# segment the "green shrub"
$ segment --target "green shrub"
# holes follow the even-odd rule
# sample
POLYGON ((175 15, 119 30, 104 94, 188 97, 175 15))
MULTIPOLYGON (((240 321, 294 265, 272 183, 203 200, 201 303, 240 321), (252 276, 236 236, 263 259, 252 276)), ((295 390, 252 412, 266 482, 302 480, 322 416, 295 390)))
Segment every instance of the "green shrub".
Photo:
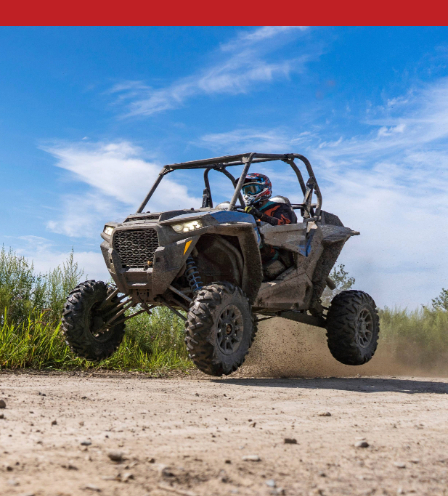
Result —
POLYGON ((12 249, 6 250, 3 246, 0 253, 0 323, 6 322, 16 325, 25 322, 36 313, 46 321, 56 324, 60 317, 65 300, 68 294, 80 281, 83 276, 84 272, 78 268, 78 264, 74 260, 73 251, 69 256, 66 262, 45 274, 36 274, 32 263, 28 262, 25 258, 16 254, 12 249))

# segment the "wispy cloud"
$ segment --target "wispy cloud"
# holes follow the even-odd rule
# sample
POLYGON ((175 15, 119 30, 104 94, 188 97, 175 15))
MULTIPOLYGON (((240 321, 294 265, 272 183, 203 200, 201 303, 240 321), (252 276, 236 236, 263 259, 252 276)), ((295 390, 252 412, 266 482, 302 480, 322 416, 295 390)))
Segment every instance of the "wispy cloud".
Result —
MULTIPOLYGON (((46 238, 37 236, 21 236, 14 239, 14 245, 18 254, 25 257, 33 263, 35 271, 39 273, 46 273, 67 261, 70 254, 70 250, 64 250, 59 248, 50 240, 46 238)), ((92 279, 109 280, 109 275, 105 266, 103 258, 98 249, 94 251, 80 251, 74 253, 74 260, 84 272, 84 277, 92 279)))
MULTIPOLYGON (((357 278, 359 285, 372 293, 380 305, 398 304, 412 306, 425 303, 446 284, 448 232, 446 226, 448 215, 448 97, 448 79, 443 79, 425 87, 414 90, 379 107, 369 109, 363 124, 369 124, 370 130, 362 135, 351 136, 339 135, 336 139, 326 140, 314 134, 293 132, 286 128, 270 130, 240 129, 218 134, 205 135, 196 143, 215 152, 231 153, 242 148, 257 151, 287 152, 294 151, 305 153, 311 159, 324 196, 324 209, 336 213, 346 225, 361 231, 362 237, 350 240, 343 252, 342 259, 357 278)), ((278 169, 266 167, 262 169, 272 176, 276 193, 298 197, 293 175, 285 167, 280 174, 278 169)))
POLYGON ((292 152, 295 147, 310 140, 310 132, 306 131, 299 133, 295 136, 292 136, 289 129, 285 128, 267 129, 263 130, 241 128, 243 129, 239 129, 220 133, 212 133, 204 135, 194 142, 195 145, 212 150, 218 153, 232 153, 243 150, 248 151, 256 151, 268 153, 285 153, 292 152))
POLYGON ((303 54, 292 59, 269 61, 267 56, 280 46, 295 38, 300 32, 306 31, 306 27, 264 27, 242 33, 234 39, 221 46, 214 56, 216 61, 213 65, 190 76, 178 80, 163 88, 153 88, 140 81, 129 81, 118 84, 111 89, 112 93, 118 95, 118 103, 124 103, 127 107, 126 116, 149 115, 181 106, 186 100, 202 94, 233 94, 246 93, 255 85, 289 77, 292 72, 300 72, 304 70, 305 63, 310 59, 310 54, 303 54))
MULTIPOLYGON (((61 216, 48 222, 47 227, 52 231, 70 236, 88 237, 98 233, 98 226, 105 221, 122 218, 136 209, 145 196, 160 170, 160 165, 142 159, 143 152, 140 148, 126 141, 110 143, 66 143, 43 147, 56 158, 56 166, 70 172, 72 180, 80 182, 89 186, 83 194, 74 194, 61 197, 63 207, 61 216)), ((189 195, 187 187, 168 178, 164 178, 151 201, 152 210, 168 210, 186 206, 201 204, 200 200, 189 195)))
POLYGON ((123 204, 112 200, 111 197, 97 190, 88 190, 83 194, 74 194, 64 195, 60 200, 61 209, 59 215, 55 218, 48 221, 46 225, 47 229, 55 233, 62 234, 71 237, 95 238, 99 235, 101 224, 107 221, 113 221, 124 218, 129 213, 129 209, 123 208, 123 204))
POLYGON ((269 40, 291 34, 291 33, 304 31, 310 28, 307 26, 264 26, 254 30, 241 32, 238 36, 226 43, 221 45, 221 50, 224 51, 240 50, 243 48, 269 40))
POLYGON ((448 78, 436 81, 419 90, 412 90, 405 96, 389 100, 386 105, 368 111, 366 118, 366 124, 371 125, 372 131, 368 136, 357 136, 339 141, 336 147, 334 142, 320 142, 320 149, 324 151, 327 157, 344 155, 348 156, 353 155, 364 156, 375 153, 377 158, 386 154, 400 153, 404 151, 406 156, 411 152, 428 146, 432 149, 440 144, 439 141, 448 140, 448 78))

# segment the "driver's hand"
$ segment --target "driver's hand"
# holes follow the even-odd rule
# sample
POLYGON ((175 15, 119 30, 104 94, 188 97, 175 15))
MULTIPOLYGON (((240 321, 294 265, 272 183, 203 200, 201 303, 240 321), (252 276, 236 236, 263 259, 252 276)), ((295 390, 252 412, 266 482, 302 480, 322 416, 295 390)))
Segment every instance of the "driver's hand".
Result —
POLYGON ((254 217, 258 219, 261 218, 262 214, 255 206, 251 205, 247 206, 244 208, 245 213, 253 215, 254 217))

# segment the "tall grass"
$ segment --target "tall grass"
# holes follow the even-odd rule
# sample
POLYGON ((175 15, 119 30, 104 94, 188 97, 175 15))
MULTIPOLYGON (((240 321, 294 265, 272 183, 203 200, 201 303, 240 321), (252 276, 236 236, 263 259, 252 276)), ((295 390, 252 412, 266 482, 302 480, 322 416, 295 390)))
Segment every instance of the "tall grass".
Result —
POLYGON ((399 363, 412 366, 417 370, 433 371, 438 370, 444 372, 448 371, 448 312, 440 307, 429 308, 425 307, 411 311, 394 308, 396 309, 386 308, 380 311, 381 335, 381 347, 379 351, 384 350, 396 358, 399 363))
POLYGON ((126 335, 118 350, 108 359, 96 364, 73 356, 60 331, 60 324, 55 325, 51 322, 46 321, 45 314, 30 316, 27 321, 16 324, 4 321, 0 328, 0 369, 13 369, 30 367, 36 369, 100 369, 138 371, 153 373, 161 373, 175 369, 186 370, 191 367, 183 341, 183 321, 164 308, 158 308, 153 313, 152 317, 141 315, 130 321, 126 335))
POLYGON ((117 370, 136 370, 153 373, 160 373, 168 370, 177 369, 185 370, 191 366, 183 341, 183 321, 165 308, 158 308, 153 311, 152 316, 141 314, 128 322, 126 335, 121 345, 111 358, 96 364, 75 357, 66 344, 60 329, 60 318, 63 306, 68 294, 80 281, 85 275, 75 262, 72 252, 66 262, 45 274, 36 274, 33 265, 11 250, 1 249, 0 257, 0 369, 32 367, 38 369, 48 369, 99 368, 117 370))

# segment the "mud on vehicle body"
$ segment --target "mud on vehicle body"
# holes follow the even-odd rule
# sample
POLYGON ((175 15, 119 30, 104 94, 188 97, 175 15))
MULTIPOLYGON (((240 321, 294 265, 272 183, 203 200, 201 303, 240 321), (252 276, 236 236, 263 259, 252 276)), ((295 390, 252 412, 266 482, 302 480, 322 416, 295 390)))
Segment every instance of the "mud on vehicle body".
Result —
POLYGON ((100 360, 112 355, 122 337, 124 322, 138 313, 149 312, 156 306, 166 306, 186 321, 186 343, 192 360, 204 372, 213 375, 229 374, 241 366, 255 336, 257 322, 274 317, 280 317, 327 329, 329 349, 337 360, 350 365, 360 365, 371 359, 376 349, 379 327, 376 307, 372 297, 360 291, 346 291, 335 297, 328 310, 321 304, 321 297, 326 285, 334 287, 329 275, 346 241, 359 233, 344 226, 337 216, 322 210, 322 196, 311 165, 304 156, 297 154, 269 154, 248 153, 164 166, 137 212, 128 216, 122 223, 107 223, 103 231, 101 249, 108 269, 116 285, 105 288, 104 283, 86 282, 74 289, 67 299, 62 322, 67 341, 77 354, 91 360, 100 360), (252 164, 279 160, 294 170, 303 199, 302 203, 293 204, 285 197, 271 198, 277 202, 287 202, 301 216, 301 222, 277 226, 256 222, 253 216, 244 212, 244 202, 240 192, 245 178, 252 164), (165 175, 180 169, 204 169, 203 199, 201 208, 152 213, 143 211, 165 175), (234 191, 231 200, 214 206, 209 179, 210 171, 217 171, 231 181, 234 191), (275 247, 279 255, 274 262, 263 266, 260 254, 261 243, 275 247), (227 169, 241 166, 238 181, 227 169), (306 181, 295 161, 300 161, 305 167, 308 177, 306 181))

